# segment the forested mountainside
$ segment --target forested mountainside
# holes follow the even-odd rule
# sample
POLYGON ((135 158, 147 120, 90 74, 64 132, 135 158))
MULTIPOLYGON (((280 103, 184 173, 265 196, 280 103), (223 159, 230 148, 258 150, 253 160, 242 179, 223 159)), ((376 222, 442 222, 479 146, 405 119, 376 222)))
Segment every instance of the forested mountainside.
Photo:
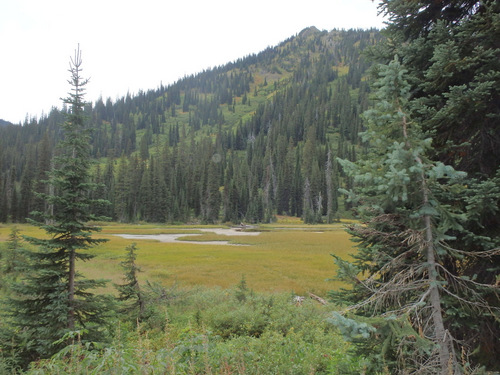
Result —
MULTIPOLYGON (((349 186, 350 181, 339 172, 336 156, 354 161, 363 148, 357 133, 362 129, 360 115, 369 106, 368 63, 361 55, 364 49, 377 43, 383 36, 376 30, 320 31, 312 26, 276 46, 219 67, 181 78, 173 84, 133 95, 128 94, 118 100, 101 99, 86 108, 89 126, 93 128, 91 153, 96 162, 93 177, 102 186, 94 195, 111 201, 111 209, 96 207, 96 211, 118 221, 183 222, 194 220, 208 223, 220 221, 269 222, 277 213, 303 217, 306 222, 333 221, 345 207, 337 195, 338 185, 349 186)), ((65 120, 65 107, 61 111, 55 108, 46 116, 26 120, 22 126, 5 126, 0 128, 0 221, 23 222, 33 210, 45 211, 44 203, 36 197, 35 192, 46 192, 48 188, 44 182, 61 137, 61 123, 65 120)))
POLYGON ((0 127, 9 125, 13 125, 13 124, 9 122, 2 119, 0 119, 0 127))

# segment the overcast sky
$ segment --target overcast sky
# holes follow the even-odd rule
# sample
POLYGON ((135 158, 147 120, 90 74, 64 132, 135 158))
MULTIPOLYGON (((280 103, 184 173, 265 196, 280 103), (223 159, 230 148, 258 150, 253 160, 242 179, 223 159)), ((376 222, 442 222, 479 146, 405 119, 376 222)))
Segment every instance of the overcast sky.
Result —
POLYGON ((0 118, 15 123, 22 122, 26 116, 33 117, 49 112, 53 106, 61 107, 61 97, 66 97, 69 87, 67 82, 69 61, 79 42, 83 60, 83 78, 90 78, 85 100, 95 102, 99 97, 115 99, 124 95, 172 83, 186 75, 196 74, 202 70, 227 63, 277 44, 309 26, 316 26, 319 30, 383 27, 383 19, 377 15, 377 1, 364 0, 173 0, 0 0, 0 118))

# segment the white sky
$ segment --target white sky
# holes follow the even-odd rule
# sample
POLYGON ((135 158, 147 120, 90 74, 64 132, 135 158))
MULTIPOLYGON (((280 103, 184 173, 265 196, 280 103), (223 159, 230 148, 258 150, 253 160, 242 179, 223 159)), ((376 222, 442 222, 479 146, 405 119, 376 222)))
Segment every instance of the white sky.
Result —
POLYGON ((231 62, 252 53, 257 53, 269 46, 274 46, 309 26, 324 30, 356 28, 383 27, 383 19, 377 15, 377 1, 362 0, 136 0, 0 0, 0 118, 15 123, 22 122, 26 116, 33 117, 49 112, 53 106, 61 107, 61 97, 66 97, 69 87, 67 81, 69 60, 79 42, 83 60, 83 78, 90 78, 85 100, 95 102, 99 97, 115 99, 137 91, 157 88, 162 83, 167 86, 185 75, 195 74, 205 69, 231 62))

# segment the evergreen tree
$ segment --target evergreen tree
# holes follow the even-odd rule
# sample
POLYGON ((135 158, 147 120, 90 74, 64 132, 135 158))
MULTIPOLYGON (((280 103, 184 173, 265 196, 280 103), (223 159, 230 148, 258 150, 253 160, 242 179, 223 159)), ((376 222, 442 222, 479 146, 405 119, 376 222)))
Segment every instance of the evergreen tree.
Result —
POLYGON ((311 185, 309 180, 310 179, 306 177, 304 185, 303 210, 302 208, 303 218, 304 223, 310 224, 315 223, 315 217, 314 212, 313 201, 311 191, 311 185))
POLYGON ((144 313, 145 307, 145 297, 140 287, 138 279, 138 274, 142 270, 136 265, 137 253, 137 248, 135 242, 126 247, 126 259, 120 263, 124 271, 124 283, 116 286, 119 293, 119 300, 126 303, 122 310, 124 312, 131 314, 140 319, 144 313))
POLYGON ((5 181, 5 180, 0 172, 0 222, 6 222, 7 220, 7 199, 5 181))
POLYGON ((208 167, 206 171, 204 188, 203 200, 201 205, 202 207, 202 219, 207 223, 216 223, 219 219, 220 208, 222 200, 220 190, 220 168, 218 159, 212 158, 208 163, 208 167))
MULTIPOLYGON (((39 194, 48 193, 48 187, 47 185, 48 175, 47 175, 51 168, 52 151, 51 150, 48 132, 45 132, 42 139, 39 143, 37 151, 37 172, 35 180, 34 192, 39 194)), ((48 208, 47 203, 43 198, 36 194, 35 195, 32 210, 35 211, 45 212, 48 208)))
MULTIPOLYGON (((413 120, 421 124, 423 130, 432 137, 432 151, 433 158, 468 173, 467 190, 461 200, 452 200, 447 203, 467 213, 469 220, 462 223, 462 228, 451 233, 454 238, 448 240, 453 248, 474 252, 500 247, 500 201, 499 197, 500 135, 499 129, 500 109, 500 2, 493 0, 472 1, 466 0, 431 2, 426 1, 382 0, 381 9, 390 21, 385 32, 388 37, 384 43, 372 49, 373 56, 387 62, 398 54, 411 82, 408 110, 413 120), (490 193, 486 194, 484 189, 489 189, 490 193)), ((449 310, 450 329, 455 337, 473 350, 472 359, 492 369, 500 368, 500 347, 497 340, 500 335, 500 324, 494 318, 485 316, 478 320, 476 314, 458 307, 449 310)), ((446 268, 472 279, 479 277, 486 283, 493 285, 500 270, 500 257, 492 256, 489 260, 464 258, 460 261, 446 264, 446 268)))
POLYGON ((422 0, 409 2, 402 0, 384 0, 381 7, 391 21, 388 27, 391 42, 379 49, 378 56, 382 51, 386 60, 397 54, 402 57, 412 83, 412 92, 410 110, 413 118, 421 122, 424 130, 436 132, 432 144, 439 159, 473 175, 494 175, 500 164, 500 136, 498 129, 500 114, 500 47, 498 43, 500 36, 500 3, 494 0, 450 0, 434 3, 422 0))
POLYGON ((116 181, 113 192, 114 194, 113 200, 116 202, 114 208, 114 217, 120 222, 125 222, 130 219, 127 215, 127 202, 129 197, 130 189, 129 182, 127 179, 128 164, 126 159, 123 154, 119 161, 117 174, 116 181))
POLYGON ((18 194, 16 186, 16 167, 13 163, 9 171, 8 177, 6 181, 6 186, 5 191, 6 189, 7 205, 7 217, 9 221, 13 222, 17 222, 18 204, 18 194))
POLYGON ((92 233, 101 229, 88 223, 93 220, 103 219, 92 214, 89 209, 94 202, 88 195, 96 186, 90 182, 89 130, 86 125, 84 110, 84 89, 88 81, 81 78, 81 54, 79 47, 70 61, 70 80, 71 90, 68 97, 64 101, 70 108, 66 121, 62 126, 64 133, 64 140, 60 143, 59 152, 54 161, 54 168, 49 174, 49 182, 54 191, 54 195, 41 194, 42 198, 54 207, 52 212, 37 213, 45 222, 30 221, 46 231, 50 238, 24 237, 28 241, 40 249, 28 254, 30 259, 20 282, 13 286, 13 293, 8 305, 10 322, 15 329, 12 333, 13 338, 7 342, 13 343, 23 361, 23 365, 30 361, 50 356, 67 343, 63 339, 79 333, 84 341, 97 341, 103 339, 104 325, 108 313, 107 298, 93 294, 91 290, 105 285, 105 281, 84 279, 76 270, 77 261, 88 261, 94 256, 85 251, 106 240, 93 238, 92 233))
POLYGON ((334 180, 338 179, 338 172, 336 169, 336 162, 335 167, 333 158, 331 150, 328 150, 327 159, 325 170, 327 200, 326 223, 332 223, 336 215, 338 209, 337 192, 338 189, 334 180))
POLYGON ((407 372, 427 374, 459 374, 467 370, 466 358, 472 349, 454 340, 451 328, 453 317, 448 315, 457 308, 474 319, 498 317, 500 311, 498 290, 487 279, 466 277, 453 265, 487 259, 500 253, 499 248, 489 248, 474 252, 451 247, 450 242, 457 233, 463 232, 463 223, 471 219, 470 215, 449 202, 458 201, 470 194, 464 181, 465 173, 456 171, 453 167, 431 160, 431 140, 425 136, 419 123, 412 120, 408 114, 410 90, 399 61, 395 60, 388 65, 380 68, 377 95, 378 101, 374 108, 365 113, 367 131, 361 134, 364 141, 370 144, 367 156, 357 162, 340 160, 345 172, 354 178, 355 189, 347 194, 357 203, 362 225, 352 225, 350 230, 359 249, 352 263, 336 258, 339 267, 338 276, 353 285, 352 290, 332 294, 337 300, 355 303, 349 309, 363 315, 396 316, 396 321, 389 319, 377 326, 393 327, 384 334, 380 328, 378 335, 370 339, 372 345, 379 344, 383 362, 399 373, 407 372))
POLYGON ((6 248, 0 252, 0 275, 2 276, 0 282, 0 290, 8 290, 9 286, 9 282, 15 281, 18 277, 21 271, 23 263, 26 261, 22 244, 22 240, 19 229, 17 227, 13 227, 8 239, 6 248))
POLYGON ((23 173, 21 180, 20 187, 19 221, 24 222, 32 210, 33 203, 34 177, 36 172, 35 167, 35 162, 34 151, 31 147, 28 152, 27 161, 23 173))

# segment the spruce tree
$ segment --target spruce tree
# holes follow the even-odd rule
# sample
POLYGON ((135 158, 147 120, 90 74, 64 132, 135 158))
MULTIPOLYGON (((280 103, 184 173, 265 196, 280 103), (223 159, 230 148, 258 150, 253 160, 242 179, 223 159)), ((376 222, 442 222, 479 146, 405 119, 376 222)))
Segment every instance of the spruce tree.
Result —
POLYGON ((498 288, 479 277, 467 278, 457 269, 450 266, 465 262, 485 261, 500 254, 499 248, 489 248, 473 252, 449 246, 456 233, 463 231, 463 224, 471 217, 458 206, 448 204, 466 198, 470 193, 464 179, 466 174, 429 157, 432 153, 431 139, 426 136, 418 122, 412 120, 408 114, 410 87, 404 77, 405 71, 396 59, 387 66, 380 66, 376 106, 365 113, 367 131, 361 134, 363 141, 369 143, 368 154, 357 162, 339 160, 346 174, 354 178, 355 188, 346 192, 356 204, 362 224, 348 228, 359 248, 352 263, 336 258, 339 279, 352 284, 352 289, 331 294, 336 300, 351 303, 349 310, 361 315, 374 315, 387 318, 378 320, 379 333, 369 340, 373 348, 378 342, 382 363, 390 366, 392 372, 428 374, 459 374, 466 371, 468 354, 474 349, 454 340, 449 313, 457 308, 476 319, 499 316, 498 288))
POLYGON ((140 319, 144 315, 145 305, 145 296, 143 291, 141 290, 138 279, 138 273, 142 271, 136 263, 137 255, 137 248, 136 243, 133 243, 126 247, 126 255, 125 260, 120 263, 120 264, 124 271, 124 284, 115 285, 119 293, 119 300, 125 302, 122 311, 134 316, 136 319, 140 319))
POLYGON ((498 130, 500 111, 500 47, 498 43, 500 36, 500 2, 493 0, 448 0, 439 2, 395 0, 382 0, 381 9, 389 19, 388 32, 389 40, 374 53, 379 57, 389 60, 396 54, 401 57, 411 79, 412 89, 410 109, 412 116, 422 124, 424 130, 436 132, 433 138, 434 150, 439 159, 473 175, 493 176, 500 165, 500 136, 498 130))
MULTIPOLYGON (((438 2, 395 0, 382 0, 380 8, 389 21, 385 32, 388 37, 385 42, 372 49, 373 56, 386 63, 399 54, 403 66, 407 71, 410 88, 408 111, 412 119, 420 124, 424 132, 432 137, 432 147, 430 151, 433 158, 468 173, 467 189, 459 200, 452 199, 446 203, 467 213, 468 219, 450 234, 453 238, 448 239, 450 246, 472 253, 500 247, 500 151, 500 134, 499 130, 500 109, 500 2, 493 0, 447 0, 438 2)), ((488 368, 497 370, 500 366, 500 346, 498 342, 500 327, 498 318, 482 315, 479 319, 476 313, 456 305, 447 307, 449 325, 452 335, 473 351, 472 360, 483 364, 488 368)), ((446 268, 460 274, 463 278, 478 279, 487 284, 495 284, 500 270, 500 256, 472 259, 468 257, 445 264, 446 268)), ((500 302, 493 294, 488 300, 498 306, 500 302)))
POLYGON ((90 224, 90 221, 104 219, 91 214, 90 207, 97 202, 90 198, 90 192, 96 188, 90 181, 89 130, 84 113, 84 90, 88 81, 81 78, 82 64, 81 54, 79 47, 70 61, 70 79, 71 91, 64 101, 69 107, 66 121, 61 126, 64 133, 64 138, 59 145, 58 153, 54 160, 54 167, 49 174, 49 183, 54 194, 39 194, 53 209, 36 213, 36 217, 40 217, 41 221, 30 221, 44 230, 49 238, 24 237, 26 240, 40 249, 29 253, 30 260, 19 283, 13 286, 13 293, 8 305, 9 320, 15 329, 10 340, 25 366, 29 361, 50 356, 65 345, 66 341, 61 339, 77 334, 85 341, 103 340, 104 325, 109 310, 107 297, 93 294, 92 289, 106 285, 103 280, 86 280, 77 270, 77 261, 88 261, 95 256, 86 251, 106 240, 93 238, 92 234, 100 230, 97 226, 90 224))
POLYGON ((1 277, 0 284, 0 290, 9 290, 9 283, 16 280, 20 273, 22 266, 25 262, 24 251, 20 231, 17 227, 13 227, 6 242, 6 247, 0 251, 0 273, 1 277))

